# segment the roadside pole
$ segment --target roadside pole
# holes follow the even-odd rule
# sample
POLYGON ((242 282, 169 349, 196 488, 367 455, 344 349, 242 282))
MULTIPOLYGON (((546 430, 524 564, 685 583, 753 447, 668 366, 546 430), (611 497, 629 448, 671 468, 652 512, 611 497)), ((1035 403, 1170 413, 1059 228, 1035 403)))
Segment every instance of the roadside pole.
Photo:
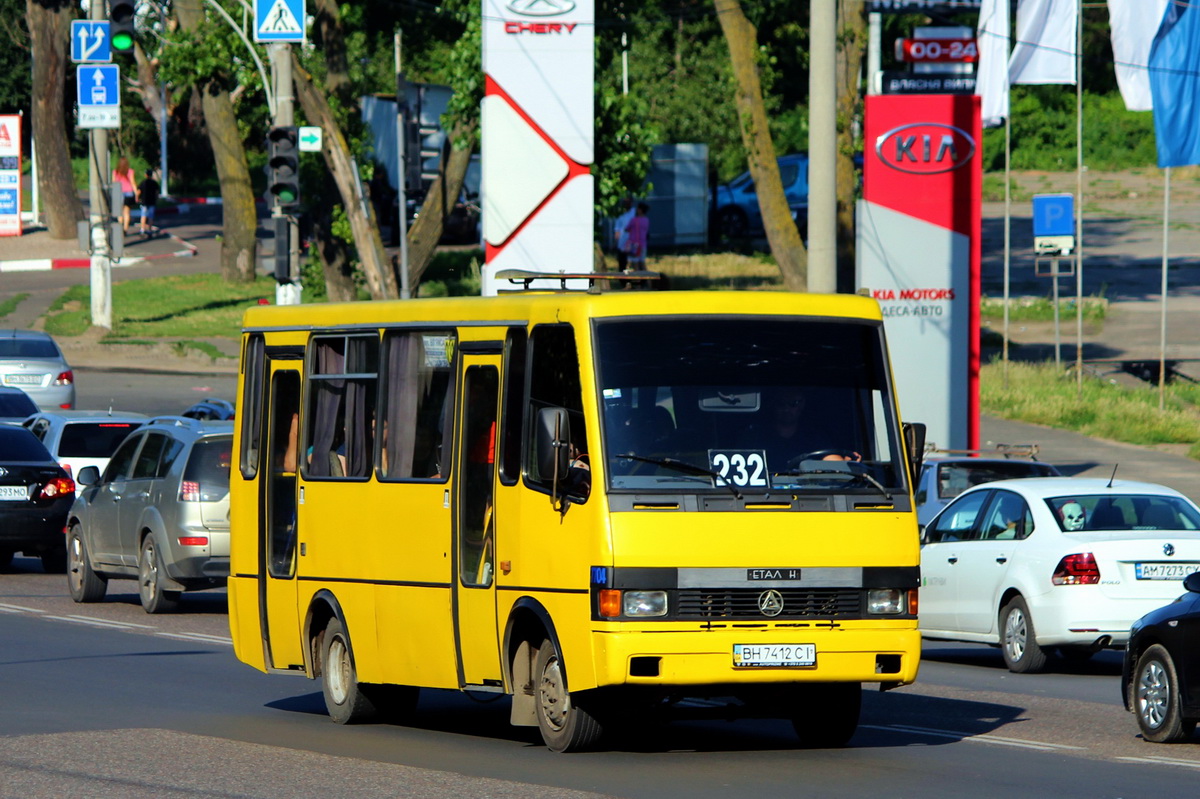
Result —
POLYGON ((831 2, 812 2, 810 13, 810 99, 808 239, 808 291, 816 293, 837 293, 837 208, 836 175, 837 138, 836 127, 836 45, 837 29, 836 4, 831 2))
POLYGON ((407 299, 411 297, 409 282, 407 236, 407 186, 406 149, 407 127, 406 111, 407 99, 407 82, 402 66, 401 33, 398 29, 394 35, 394 55, 397 86, 397 178, 399 261, 401 299, 407 299))
MULTIPOLYGON (((90 260, 90 306, 92 325, 112 330, 111 269, 109 239, 110 201, 107 186, 110 179, 107 128, 95 127, 89 133, 89 227, 92 245, 92 252, 90 260)), ((107 18, 105 0, 90 0, 88 19, 102 21, 107 18)))
MULTIPOLYGON (((272 43, 269 47, 274 82, 275 109, 274 128, 294 126, 294 99, 292 65, 289 43, 272 43)), ((278 284, 276 288, 276 305, 296 305, 301 304, 299 252, 299 235, 297 218, 275 203, 271 209, 272 218, 287 217, 287 242, 275 241, 276 250, 282 246, 288 250, 291 282, 278 284)))

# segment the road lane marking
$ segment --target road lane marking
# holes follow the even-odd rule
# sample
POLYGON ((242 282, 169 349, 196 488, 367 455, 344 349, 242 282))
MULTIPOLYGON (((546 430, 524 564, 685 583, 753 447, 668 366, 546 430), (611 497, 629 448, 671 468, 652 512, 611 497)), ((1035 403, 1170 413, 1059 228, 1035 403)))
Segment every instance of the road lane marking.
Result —
POLYGON ((904 725, 859 725, 866 728, 892 732, 906 732, 965 741, 987 743, 998 745, 1047 751, 1086 751, 1085 747, 1031 741, 988 734, 978 734, 904 725))
POLYGON ((45 613, 43 609, 32 608, 10 604, 0 603, 0 612, 17 613, 23 612, 38 613, 45 613))
POLYGON ((154 630, 154 626, 106 620, 82 615, 69 615, 65 616, 55 615, 49 615, 42 618, 92 625, 100 627, 116 629, 133 630, 139 629, 148 630, 154 630))
POLYGON ((162 637, 205 643, 212 643, 232 646, 232 638, 200 633, 180 633, 158 632, 156 634, 162 637))
POLYGON ((1186 760, 1156 756, 1147 756, 1145 757, 1117 757, 1116 760, 1135 763, 1142 765, 1160 764, 1167 765, 1172 765, 1195 769, 1200 769, 1200 761, 1186 760))

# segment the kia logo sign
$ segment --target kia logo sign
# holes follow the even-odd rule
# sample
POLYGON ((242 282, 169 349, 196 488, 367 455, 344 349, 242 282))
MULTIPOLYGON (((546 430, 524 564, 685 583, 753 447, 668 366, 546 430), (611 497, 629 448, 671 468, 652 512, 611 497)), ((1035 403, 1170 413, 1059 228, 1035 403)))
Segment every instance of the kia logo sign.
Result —
POLYGON ((576 4, 573 0, 511 0, 506 7, 512 13, 526 16, 541 17, 563 15, 575 10, 576 4))
POLYGON ((880 136, 875 147, 878 158, 886 165, 900 171, 915 174, 937 174, 950 171, 969 163, 975 151, 975 142, 967 132, 959 128, 939 123, 911 123, 893 129, 880 136))

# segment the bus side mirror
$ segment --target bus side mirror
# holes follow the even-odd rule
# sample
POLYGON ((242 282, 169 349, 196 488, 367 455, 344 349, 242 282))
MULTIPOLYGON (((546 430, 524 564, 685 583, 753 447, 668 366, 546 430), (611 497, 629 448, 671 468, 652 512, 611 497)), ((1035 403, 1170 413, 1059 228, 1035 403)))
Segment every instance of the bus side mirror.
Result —
POLYGON ((903 423, 903 432, 909 463, 911 485, 916 486, 920 474, 925 446, 926 434, 926 425, 922 423, 903 423))
POLYGON ((567 477, 569 462, 570 424, 566 409, 555 407, 548 407, 538 411, 535 424, 535 446, 540 479, 560 483, 567 477))

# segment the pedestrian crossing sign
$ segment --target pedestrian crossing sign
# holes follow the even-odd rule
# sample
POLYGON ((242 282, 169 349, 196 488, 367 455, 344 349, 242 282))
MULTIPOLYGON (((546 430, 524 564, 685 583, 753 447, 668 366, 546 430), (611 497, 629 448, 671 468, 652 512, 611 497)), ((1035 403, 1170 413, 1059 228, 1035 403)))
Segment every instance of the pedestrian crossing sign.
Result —
POLYGON ((255 28, 255 41, 260 42, 302 43, 304 39, 304 0, 254 0, 255 28))

